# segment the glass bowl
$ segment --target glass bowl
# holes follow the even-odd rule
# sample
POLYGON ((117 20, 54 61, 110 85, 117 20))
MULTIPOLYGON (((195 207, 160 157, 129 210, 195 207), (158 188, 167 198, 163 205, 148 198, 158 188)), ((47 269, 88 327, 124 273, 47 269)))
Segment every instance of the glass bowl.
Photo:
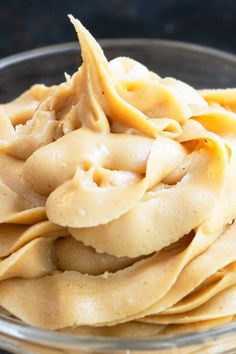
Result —
MULTIPOLYGON (((44 330, 33 327, 0 314, 0 347, 13 353, 32 354, 54 354, 65 353, 70 354, 81 353, 150 353, 174 354, 201 353, 236 353, 236 323, 205 331, 178 335, 146 338, 135 337, 129 338, 95 337, 81 337, 44 330)), ((169 41, 144 39, 115 39, 110 40, 104 40, 100 42, 109 60, 118 56, 128 56, 141 62, 161 76, 172 76, 187 82, 197 88, 220 88, 236 86, 236 56, 212 49, 185 43, 169 41)), ((78 42, 59 45, 42 48, 19 54, 0 60, 0 103, 6 102, 15 97, 35 83, 55 84, 64 81, 64 72, 71 74, 76 70, 81 63, 78 42)))

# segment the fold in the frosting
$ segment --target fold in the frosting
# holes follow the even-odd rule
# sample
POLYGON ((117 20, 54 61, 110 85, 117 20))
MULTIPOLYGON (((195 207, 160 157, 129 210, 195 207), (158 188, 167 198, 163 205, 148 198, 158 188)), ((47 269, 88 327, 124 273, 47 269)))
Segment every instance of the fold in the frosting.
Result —
POLYGON ((172 334, 204 329, 231 322, 236 314, 236 227, 234 223, 236 215, 236 89, 197 90, 175 78, 162 78, 134 60, 124 57, 116 58, 108 62, 100 46, 79 21, 70 16, 79 37, 83 64, 73 76, 66 75, 65 82, 57 86, 35 85, 13 101, 0 105, 0 306, 8 313, 32 325, 79 335, 115 335, 120 336, 172 334))

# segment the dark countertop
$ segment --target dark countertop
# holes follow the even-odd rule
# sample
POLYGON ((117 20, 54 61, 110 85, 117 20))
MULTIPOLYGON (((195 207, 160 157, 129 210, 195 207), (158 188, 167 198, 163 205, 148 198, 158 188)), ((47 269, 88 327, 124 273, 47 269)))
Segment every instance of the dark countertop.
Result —
MULTIPOLYGON (((109 0, 46 0, 37 1, 31 0, 2 0, 0 15, 0 58, 8 55, 38 47, 57 43, 76 40, 76 35, 66 15, 70 13, 79 18, 88 29, 98 38, 138 37, 161 38, 191 42, 210 46, 236 53, 236 23, 235 19, 236 9, 236 0, 197 0, 159 0, 109 0)), ((7 353, 0 350, 0 354, 7 353)))

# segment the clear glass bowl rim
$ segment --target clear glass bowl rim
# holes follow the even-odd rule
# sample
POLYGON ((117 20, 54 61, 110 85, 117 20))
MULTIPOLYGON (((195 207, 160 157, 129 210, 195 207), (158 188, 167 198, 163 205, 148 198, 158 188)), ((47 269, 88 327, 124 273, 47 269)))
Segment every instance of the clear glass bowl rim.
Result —
MULTIPOLYGON (((83 349, 98 350, 148 350, 169 349, 177 347, 181 347, 198 344, 212 340, 218 340, 223 336, 227 334, 236 334, 236 323, 234 323, 203 331, 171 336, 162 336, 146 338, 128 337, 75 336, 31 326, 4 315, 0 315, 0 333, 9 337, 25 341, 39 345, 43 345, 53 348, 83 349)), ((186 49, 191 51, 210 55, 219 59, 231 61, 236 66, 236 55, 212 48, 185 42, 157 39, 135 38, 116 39, 103 39, 99 41, 103 48, 115 46, 129 45, 133 46, 142 45, 143 47, 152 45, 180 49, 186 49)), ((72 50, 79 50, 79 46, 78 42, 69 42, 65 43, 42 47, 28 51, 23 52, 0 59, 0 70, 23 61, 32 59, 36 57, 65 52, 72 50)))

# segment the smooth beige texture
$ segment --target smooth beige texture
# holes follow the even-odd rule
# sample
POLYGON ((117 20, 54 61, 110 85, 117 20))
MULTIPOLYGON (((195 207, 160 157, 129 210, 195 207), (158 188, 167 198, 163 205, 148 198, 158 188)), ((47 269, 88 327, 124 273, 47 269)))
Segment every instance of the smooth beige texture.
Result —
POLYGON ((39 223, 38 223, 31 226, 21 225, 20 224, 16 225, 10 224, 0 224, 0 242, 1 246, 0 253, 0 257, 4 257, 7 256, 32 240, 42 236, 49 236, 47 237, 56 236, 67 236, 67 230, 63 228, 48 221, 44 221, 39 223))
POLYGON ((74 75, 66 75, 65 82, 57 86, 35 85, 12 102, 0 105, 0 305, 4 311, 32 325, 79 335, 109 335, 126 336, 141 335, 152 336, 182 333, 186 331, 206 329, 233 321, 236 314, 236 227, 234 221, 236 217, 236 89, 197 90, 174 78, 162 78, 133 59, 121 57, 108 61, 99 45, 79 21, 70 16, 79 37, 83 64, 74 75))
POLYGON ((0 104, 0 108, 9 118, 14 127, 19 124, 24 124, 27 120, 31 119, 35 111, 38 107, 42 100, 44 100, 47 96, 51 94, 53 88, 46 87, 45 85, 41 85, 37 84, 32 86, 31 88, 14 100, 6 104, 0 104))
POLYGON ((226 108, 227 109, 236 112, 236 102, 235 104, 236 96, 236 89, 234 88, 229 88, 227 89, 210 89, 200 90, 199 92, 203 98, 207 100, 209 102, 215 104, 219 104, 226 108))
POLYGON ((121 257, 120 258, 104 253, 98 253, 91 247, 86 246, 81 242, 76 241, 73 237, 66 237, 55 242, 55 251, 57 259, 57 264, 59 269, 63 271, 66 270, 71 270, 79 272, 85 274, 94 275, 98 275, 103 274, 106 272, 115 272, 119 270, 128 267, 134 263, 139 259, 135 258, 121 257))

